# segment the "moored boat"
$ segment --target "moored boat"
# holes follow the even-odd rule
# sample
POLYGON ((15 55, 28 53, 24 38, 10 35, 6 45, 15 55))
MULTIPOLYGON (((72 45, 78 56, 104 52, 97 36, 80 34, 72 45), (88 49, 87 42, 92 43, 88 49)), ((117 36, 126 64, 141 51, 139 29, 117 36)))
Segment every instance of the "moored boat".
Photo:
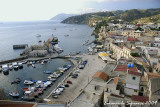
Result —
POLYGON ((31 85, 35 83, 29 80, 25 80, 24 83, 26 85, 31 85))
POLYGON ((9 95, 13 97, 19 97, 19 93, 17 92, 10 92, 9 95))
POLYGON ((44 71, 44 73, 49 74, 53 73, 51 72, 53 71, 44 71))

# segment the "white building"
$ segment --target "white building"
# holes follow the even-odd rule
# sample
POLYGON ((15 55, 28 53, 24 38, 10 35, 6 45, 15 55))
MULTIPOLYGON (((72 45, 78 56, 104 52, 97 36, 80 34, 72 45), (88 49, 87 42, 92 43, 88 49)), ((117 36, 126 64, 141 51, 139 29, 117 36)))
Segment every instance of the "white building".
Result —
POLYGON ((139 72, 132 71, 128 71, 126 78, 126 84, 124 89, 124 93, 127 95, 131 96, 134 95, 138 95, 139 93, 139 87, 141 75, 139 72))

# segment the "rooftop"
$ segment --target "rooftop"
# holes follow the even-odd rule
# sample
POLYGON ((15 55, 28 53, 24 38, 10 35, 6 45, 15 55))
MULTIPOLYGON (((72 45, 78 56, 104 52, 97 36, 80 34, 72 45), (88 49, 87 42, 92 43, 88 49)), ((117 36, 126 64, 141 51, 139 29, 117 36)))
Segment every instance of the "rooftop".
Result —
POLYGON ((137 76, 141 76, 141 73, 133 71, 129 71, 128 74, 129 74, 137 76))
POLYGON ((153 78, 160 77, 160 74, 156 73, 147 72, 147 74, 150 80, 150 78, 153 78))
POLYGON ((95 73, 93 77, 96 78, 97 77, 105 81, 108 77, 108 75, 106 73, 102 72, 97 72, 96 75, 95 73))
POLYGON ((131 99, 132 101, 145 102, 149 101, 149 97, 142 96, 132 95, 131 99))
POLYGON ((116 84, 118 83, 118 77, 115 77, 113 83, 116 84))
POLYGON ((127 69, 129 71, 133 71, 137 72, 138 71, 136 67, 130 68, 131 67, 127 67, 127 65, 117 65, 117 66, 115 70, 116 71, 123 71, 127 72, 127 69))

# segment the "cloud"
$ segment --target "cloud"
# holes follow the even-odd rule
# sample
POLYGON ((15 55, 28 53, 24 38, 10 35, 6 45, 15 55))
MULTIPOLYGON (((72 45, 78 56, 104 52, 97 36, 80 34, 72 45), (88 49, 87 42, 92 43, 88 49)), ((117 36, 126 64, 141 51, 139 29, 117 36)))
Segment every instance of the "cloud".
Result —
POLYGON ((100 9, 90 8, 84 8, 82 9, 78 9, 76 13, 81 14, 88 13, 99 12, 103 12, 108 10, 104 9, 100 9))

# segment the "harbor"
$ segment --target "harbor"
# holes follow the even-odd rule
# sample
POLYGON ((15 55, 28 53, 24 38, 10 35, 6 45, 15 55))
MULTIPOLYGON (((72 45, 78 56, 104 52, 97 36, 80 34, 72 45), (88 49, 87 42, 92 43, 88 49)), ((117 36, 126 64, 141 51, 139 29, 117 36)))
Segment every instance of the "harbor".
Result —
MULTIPOLYGON (((88 45, 93 39, 88 40, 87 38, 75 39, 74 36, 78 35, 74 32, 78 32, 80 31, 78 27, 74 31, 70 32, 71 27, 74 27, 71 24, 69 28, 69 24, 65 29, 71 33, 66 33, 62 34, 61 34, 57 28, 54 32, 46 35, 44 40, 44 34, 35 34, 36 42, 32 43, 32 44, 25 42, 26 44, 19 42, 12 44, 12 49, 9 49, 8 52, 12 52, 9 50, 13 50, 12 55, 17 54, 12 58, 11 56, 10 58, 5 60, 4 57, 5 59, 5 54, 3 54, 4 56, 0 62, 0 88, 3 88, 6 95, 8 99, 19 101, 23 100, 26 101, 32 101, 40 102, 42 98, 43 99, 48 98, 52 95, 53 91, 59 92, 60 93, 61 92, 56 89, 59 87, 69 86, 69 84, 68 83, 64 83, 64 80, 70 76, 77 67, 82 58, 77 57, 77 55, 82 55, 88 52, 87 46, 82 46, 82 41, 87 41, 88 45), (67 43, 71 41, 72 39, 73 43, 67 43), (70 35, 68 36, 64 36, 65 34, 70 35), (77 45, 72 45, 72 44, 76 44, 77 45), (57 35, 58 32, 59 34, 57 35)), ((86 35, 90 36, 90 35, 87 30, 85 37, 86 35)), ((63 25, 62 23, 62 27, 64 27, 63 25)), ((84 25, 81 30, 83 29, 84 25)))

